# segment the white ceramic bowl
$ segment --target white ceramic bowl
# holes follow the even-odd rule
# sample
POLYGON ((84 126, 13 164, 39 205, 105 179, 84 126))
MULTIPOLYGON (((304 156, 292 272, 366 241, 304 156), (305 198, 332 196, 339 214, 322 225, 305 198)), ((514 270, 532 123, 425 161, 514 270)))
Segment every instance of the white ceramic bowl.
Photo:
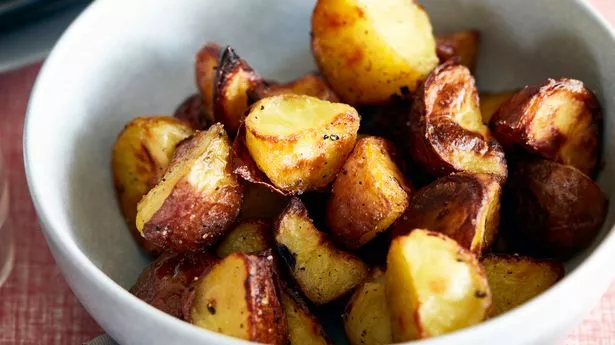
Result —
MULTIPOLYGON (((126 291, 147 261, 132 241, 117 207, 110 174, 110 153, 115 137, 129 119, 142 114, 169 114, 184 97, 195 91, 193 61, 195 52, 207 39, 231 45, 267 78, 290 79, 314 68, 309 48, 309 19, 314 2, 305 0, 225 0, 98 0, 67 31, 46 62, 39 76, 29 105, 24 140, 27 175, 34 202, 50 247, 67 280, 80 301, 107 332, 122 344, 240 344, 244 342, 197 328, 162 313, 135 298, 126 291)), ((482 32, 483 41, 478 68, 479 87, 484 90, 511 89, 551 77, 568 76, 583 80, 599 95, 605 110, 605 168, 600 177, 600 185, 615 199, 614 159, 615 103, 615 38, 605 21, 583 2, 570 0, 424 0, 437 32, 476 28, 482 32)), ((564 335, 597 302, 615 275, 615 235, 611 230, 615 213, 612 206, 603 232, 593 247, 568 265, 572 272, 553 288, 531 302, 502 316, 466 330, 418 343, 437 345, 449 344, 462 345, 491 344, 507 345, 548 344, 564 335)))

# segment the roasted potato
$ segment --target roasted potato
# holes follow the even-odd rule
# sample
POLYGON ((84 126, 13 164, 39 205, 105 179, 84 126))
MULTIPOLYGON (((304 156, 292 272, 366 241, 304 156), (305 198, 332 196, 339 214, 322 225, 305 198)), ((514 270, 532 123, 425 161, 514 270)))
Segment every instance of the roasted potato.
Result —
POLYGON ((332 187, 332 192, 327 208, 327 223, 334 237, 348 248, 355 249, 362 246, 373 239, 381 232, 387 229, 404 211, 408 205, 410 189, 404 177, 392 158, 396 155, 394 147, 383 138, 368 136, 358 140, 354 150, 344 164, 332 187))
POLYGON ((271 225, 268 223, 260 219, 252 219, 239 222, 225 237, 218 246, 216 252, 219 257, 225 257, 235 252, 240 252, 250 254, 261 252, 272 247, 273 242, 271 232, 271 225))
POLYGON ((492 294, 493 303, 489 311, 489 317, 495 317, 516 307, 526 302, 540 294, 552 286, 564 276, 564 267, 560 262, 544 259, 537 259, 529 257, 514 255, 488 255, 480 261, 484 267, 492 294))
POLYGON ((168 165, 177 144, 191 135, 193 131, 185 122, 167 116, 138 117, 127 124, 117 138, 113 148, 111 165, 113 180, 117 197, 125 220, 138 243, 147 251, 153 254, 160 254, 163 250, 154 243, 143 238, 135 226, 135 221, 137 213, 137 204, 146 193, 157 184, 168 165))
POLYGON ((388 253, 385 287, 385 291, 391 319, 393 341, 401 342, 441 335, 476 324, 483 321, 491 304, 491 294, 484 270, 474 255, 460 246, 453 240, 440 233, 416 229, 408 235, 395 238, 388 253))
POLYGON ((226 129, 231 137, 235 137, 241 121, 249 105, 248 91, 264 81, 262 77, 255 72, 245 61, 241 59, 231 47, 227 47, 222 53, 220 58, 218 70, 214 80, 213 103, 214 119, 224 124, 226 129))
POLYGON ((175 111, 173 116, 176 118, 186 122, 195 130, 205 130, 209 127, 210 123, 209 119, 204 115, 204 108, 201 96, 198 94, 194 94, 183 101, 175 111))
POLYGON ((492 246, 497 237, 499 227, 500 211, 501 187, 497 177, 486 174, 458 173, 443 177, 416 192, 407 210, 394 226, 392 231, 394 236, 404 235, 417 228, 422 228, 440 232, 453 239, 463 247, 479 255, 492 246))
POLYGON ((261 184, 246 183, 245 188, 243 204, 238 217, 240 220, 258 217, 263 219, 272 220, 277 217, 288 203, 288 198, 276 192, 261 184))
POLYGON ((300 200, 295 197, 290 200, 289 204, 276 221, 274 226, 275 238, 280 255, 303 293, 311 301, 317 304, 327 303, 345 295, 364 280, 368 273, 368 268, 362 261, 355 256, 337 248, 328 240, 326 235, 318 230, 313 224, 306 209, 300 200))
POLYGON ((480 33, 476 30, 466 31, 458 32, 448 35, 436 36, 436 43, 437 55, 441 64, 453 58, 458 58, 460 64, 466 66, 468 69, 473 70, 477 59, 480 42, 480 33))
POLYGON ((136 220, 137 228, 145 238, 161 247, 180 252, 196 250, 202 247, 214 244, 225 234, 239 213, 243 194, 242 187, 237 178, 231 171, 230 161, 230 141, 221 124, 214 124, 208 131, 197 132, 187 141, 178 146, 170 164, 159 184, 147 193, 139 203, 136 220))
POLYGON ((196 56, 195 72, 196 76, 196 81, 202 101, 204 110, 202 115, 206 118, 208 123, 214 123, 213 110, 214 80, 216 77, 220 55, 221 55, 222 49, 217 43, 209 42, 200 49, 196 56))
POLYGON ((488 173, 504 177, 507 173, 507 166, 502 147, 498 143, 491 135, 488 128, 483 124, 479 108, 479 101, 474 79, 466 67, 450 62, 438 67, 427 79, 417 93, 410 113, 408 149, 415 161, 420 164, 425 171, 435 176, 444 176, 452 172, 467 171, 473 173, 488 173))
POLYGON ((273 266, 273 258, 271 253, 257 256, 240 253, 235 253, 228 256, 215 266, 195 284, 194 289, 188 298, 185 307, 184 316, 187 321, 199 327, 242 339, 267 344, 286 345, 288 340, 288 329, 280 299, 274 279, 273 266))
POLYGON ((247 92, 251 100, 256 101, 268 97, 286 94, 305 95, 314 97, 332 102, 339 102, 339 99, 329 87, 322 77, 316 73, 309 73, 298 79, 287 83, 260 83, 247 92))
POLYGON ((488 93, 480 93, 480 109, 483 121, 483 123, 488 125, 492 117, 497 111, 500 107, 503 104, 513 96, 517 91, 502 91, 504 92, 488 93))
POLYGON ((408 97, 437 65, 436 45, 428 15, 418 3, 408 0, 388 0, 384 3, 380 0, 318 0, 312 16, 312 51, 320 71, 337 95, 345 102, 351 104, 381 104, 389 102, 392 96, 408 97))
POLYGON ((596 97, 582 82, 571 79, 564 79, 554 80, 550 79, 539 85, 527 87, 517 93, 500 107, 491 120, 490 125, 497 139, 506 147, 520 147, 529 152, 546 159, 573 166, 592 178, 597 170, 601 145, 602 117, 600 106, 596 97))
POLYGON ((506 237, 511 246, 521 252, 534 254, 534 256, 567 258, 588 246, 595 237, 603 224, 608 210, 608 201, 606 196, 597 184, 576 168, 545 160, 518 161, 512 171, 503 199, 503 223, 506 237))
POLYGON ((283 286, 281 294, 281 300, 288 324, 289 336, 289 345, 333 345, 329 339, 316 316, 312 313, 299 293, 285 286, 283 286))
POLYGON ((179 254, 167 252, 160 256, 148 266, 144 270, 140 275, 134 286, 129 291, 140 299, 162 311, 175 317, 179 318, 183 318, 183 299, 185 294, 192 283, 199 277, 206 272, 217 262, 217 258, 199 250, 198 252, 179 254))
POLYGON ((245 120, 245 143, 248 151, 258 167, 276 188, 287 194, 299 194, 306 191, 323 188, 333 180, 354 146, 360 121, 359 115, 353 107, 339 103, 333 103, 308 96, 287 94, 266 98, 254 104, 245 120))
POLYGON ((347 305, 343 316, 344 328, 348 339, 351 345, 384 345, 392 343, 390 312, 387 303, 385 292, 385 275, 383 271, 379 269, 375 269, 372 273, 371 277, 360 286, 354 293, 347 305))

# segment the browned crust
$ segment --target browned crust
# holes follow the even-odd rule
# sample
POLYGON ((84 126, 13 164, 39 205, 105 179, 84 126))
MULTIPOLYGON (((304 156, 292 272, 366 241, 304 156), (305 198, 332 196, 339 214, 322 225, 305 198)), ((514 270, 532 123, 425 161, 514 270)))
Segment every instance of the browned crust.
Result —
POLYGON ((248 91, 250 99, 255 102, 263 98, 269 97, 282 94, 297 94, 306 95, 333 102, 339 102, 339 99, 319 73, 313 72, 305 75, 300 78, 287 83, 276 83, 274 82, 260 83, 248 91))
POLYGON ((436 37, 436 52, 441 64, 453 58, 457 57, 460 59, 460 63, 472 70, 474 69, 480 43, 480 32, 477 30, 469 30, 448 35, 444 35, 436 37))
POLYGON ((208 119, 209 122, 213 122, 213 103, 214 81, 217 72, 219 59, 222 49, 218 44, 211 42, 207 42, 199 51, 196 56, 195 71, 195 75, 196 83, 199 89, 200 94, 203 101, 204 114, 208 119))
POLYGON ((499 161, 502 167, 501 171, 492 173, 506 176, 506 162, 502 148, 494 138, 464 129, 447 116, 455 111, 457 106, 464 101, 467 93, 471 93, 472 100, 478 109, 479 100, 474 79, 467 68, 458 64, 458 60, 454 59, 437 67, 429 76, 421 86, 416 93, 410 116, 408 148, 411 155, 430 174, 436 176, 444 176, 454 172, 463 171, 464 167, 454 167, 449 158, 455 152, 466 152, 480 155, 480 159, 491 159, 499 161))
POLYGON ((178 119, 189 123, 192 128, 196 130, 206 130, 211 124, 208 117, 205 115, 205 111, 201 96, 198 94, 193 94, 184 100, 178 107, 175 111, 173 116, 178 119))

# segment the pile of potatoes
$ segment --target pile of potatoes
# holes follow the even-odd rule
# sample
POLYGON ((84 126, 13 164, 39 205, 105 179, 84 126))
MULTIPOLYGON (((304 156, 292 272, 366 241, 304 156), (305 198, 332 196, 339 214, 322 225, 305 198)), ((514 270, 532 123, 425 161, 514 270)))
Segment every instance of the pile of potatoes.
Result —
POLYGON ((199 92, 187 98, 173 115, 134 118, 119 135, 112 152, 112 173, 120 207, 136 241, 156 259, 141 274, 131 292, 156 308, 208 330, 260 343, 304 345, 332 343, 319 320, 323 314, 340 315, 349 344, 385 344, 438 336, 485 321, 518 306, 545 291, 565 275, 562 262, 590 245, 606 218, 608 200, 594 180, 600 166, 602 115, 596 96, 580 81, 562 78, 512 91, 479 94, 472 73, 480 43, 480 33, 470 31, 435 37, 428 14, 415 2, 403 0, 318 0, 312 16, 311 48, 320 72, 308 74, 292 82, 280 83, 263 78, 231 48, 208 42, 196 55, 196 82, 199 92))

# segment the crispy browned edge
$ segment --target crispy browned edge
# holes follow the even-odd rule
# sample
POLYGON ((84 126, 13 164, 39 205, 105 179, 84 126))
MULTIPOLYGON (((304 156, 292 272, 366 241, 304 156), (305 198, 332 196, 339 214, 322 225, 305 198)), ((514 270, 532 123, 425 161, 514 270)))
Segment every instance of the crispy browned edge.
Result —
POLYGON ((438 35, 436 38, 436 52, 441 64, 455 57, 460 57, 460 62, 471 70, 473 70, 475 66, 478 54, 478 50, 480 46, 480 32, 477 30, 470 30, 466 31, 458 32, 446 35, 438 35))
MULTIPOLYGON (((494 138, 484 138, 481 134, 469 131, 448 119, 434 119, 428 116, 435 109, 427 109, 424 101, 428 93, 435 92, 441 93, 443 97, 450 98, 455 96, 462 84, 469 83, 475 84, 473 78, 468 69, 459 64, 459 58, 453 58, 435 69, 422 84, 415 95, 410 113, 410 120, 408 126, 409 137, 407 141, 408 151, 415 161, 420 164, 425 171, 435 176, 444 176, 457 171, 448 161, 446 157, 442 158, 434 146, 435 145, 442 151, 446 146, 451 145, 469 147, 476 152, 489 152, 499 159, 502 165, 506 167, 506 161, 502 147, 494 138), (440 76, 452 69, 460 67, 467 70, 466 76, 464 80, 457 81, 454 85, 449 82, 441 83, 440 76), (430 126, 437 127, 432 130, 428 130, 428 121, 430 126)), ((478 92, 474 86, 473 91, 476 104, 479 105, 478 92)), ((431 106, 435 108, 443 104, 438 103, 431 106)), ((503 181, 506 177, 506 173, 504 172, 503 181)))
POLYGON ((293 93, 295 87, 309 81, 314 81, 319 83, 318 93, 310 94, 305 93, 308 95, 332 102, 340 102, 340 100, 327 83, 318 72, 311 72, 295 80, 285 83, 279 83, 270 81, 259 83, 248 91, 249 98, 253 103, 263 98, 286 93, 285 90, 289 90, 289 93, 293 93))
POLYGON ((217 72, 219 60, 222 49, 218 44, 211 42, 207 42, 198 52, 196 56, 195 67, 195 78, 197 86, 203 102, 204 116, 210 123, 214 122, 213 115, 213 103, 214 81, 217 72))
MULTIPOLYGON (((483 212, 489 212, 484 208, 483 201, 488 196, 489 182, 495 182, 499 184, 499 178, 493 175, 483 174, 476 174, 463 172, 449 175, 438 179, 429 185, 415 192, 410 204, 404 213, 392 226, 393 237, 405 235, 415 229, 428 229, 442 233, 458 242, 463 247, 471 251, 476 227, 476 219, 483 212), (463 213, 463 220, 458 216, 463 213)), ((485 247, 476 248, 478 256, 494 243, 484 243, 485 247)), ((494 217, 499 224, 499 209, 494 217)), ((492 242, 494 242, 497 234, 493 234, 492 242)))
MULTIPOLYGON (((274 258, 271 249, 255 255, 240 253, 234 253, 229 256, 240 256, 245 263, 244 267, 248 270, 246 279, 243 287, 246 291, 246 304, 250 317, 248 324, 250 335, 250 341, 266 344, 283 345, 288 345, 288 327, 280 296, 281 291, 276 271, 274 258), (263 296, 269 296, 274 298, 263 299, 263 296)), ((190 311, 198 288, 203 279, 213 268, 213 266, 197 280, 196 280, 184 297, 183 317, 186 322, 193 323, 190 311)))
POLYGON ((174 113, 173 117, 186 122, 195 130, 206 130, 210 125, 209 119, 207 119, 203 112, 205 111, 201 96, 198 94, 193 94, 185 99, 177 108, 174 113))
POLYGON ((280 280, 280 286, 281 290, 295 302, 300 310, 300 312, 307 316, 311 320, 312 332, 321 335, 328 345, 333 345, 333 343, 327 334, 322 326, 320 321, 314 314, 310 309, 305 300, 297 289, 293 287, 288 283, 284 281, 280 280))
MULTIPOLYGON (((369 140, 374 140, 381 150, 394 161, 397 155, 395 147, 386 139, 379 137, 371 137, 367 136, 358 140, 353 151, 347 159, 332 186, 331 196, 327 204, 327 224, 334 238, 349 249, 356 249, 360 246, 358 241, 365 234, 373 230, 376 225, 381 221, 384 215, 383 208, 387 213, 391 208, 391 202, 381 194, 368 194, 349 177, 349 168, 355 170, 361 168, 361 162, 355 162, 354 158, 362 156, 365 152, 363 143, 369 140)), ((396 184, 408 194, 410 190, 409 184, 404 181, 394 180, 396 184)), ((408 198, 404 207, 408 207, 408 198)), ((380 234, 388 229, 381 229, 380 234)))
POLYGON ((588 89, 582 82, 572 79, 563 78, 556 80, 550 79, 540 84, 525 87, 503 103, 493 115, 489 125, 493 134, 502 145, 508 149, 518 146, 530 152, 549 160, 557 160, 557 154, 568 138, 552 126, 553 138, 549 141, 532 141, 525 129, 528 124, 533 120, 534 109, 540 105, 535 102, 545 99, 554 93, 563 89, 567 89, 584 104, 594 116, 592 125, 596 140, 587 143, 585 150, 590 155, 594 155, 595 161, 593 168, 583 172, 593 178, 597 174, 602 151, 603 133, 603 114, 598 100, 595 94, 588 89), (579 93, 573 91, 574 88, 582 88, 583 92, 579 93))

